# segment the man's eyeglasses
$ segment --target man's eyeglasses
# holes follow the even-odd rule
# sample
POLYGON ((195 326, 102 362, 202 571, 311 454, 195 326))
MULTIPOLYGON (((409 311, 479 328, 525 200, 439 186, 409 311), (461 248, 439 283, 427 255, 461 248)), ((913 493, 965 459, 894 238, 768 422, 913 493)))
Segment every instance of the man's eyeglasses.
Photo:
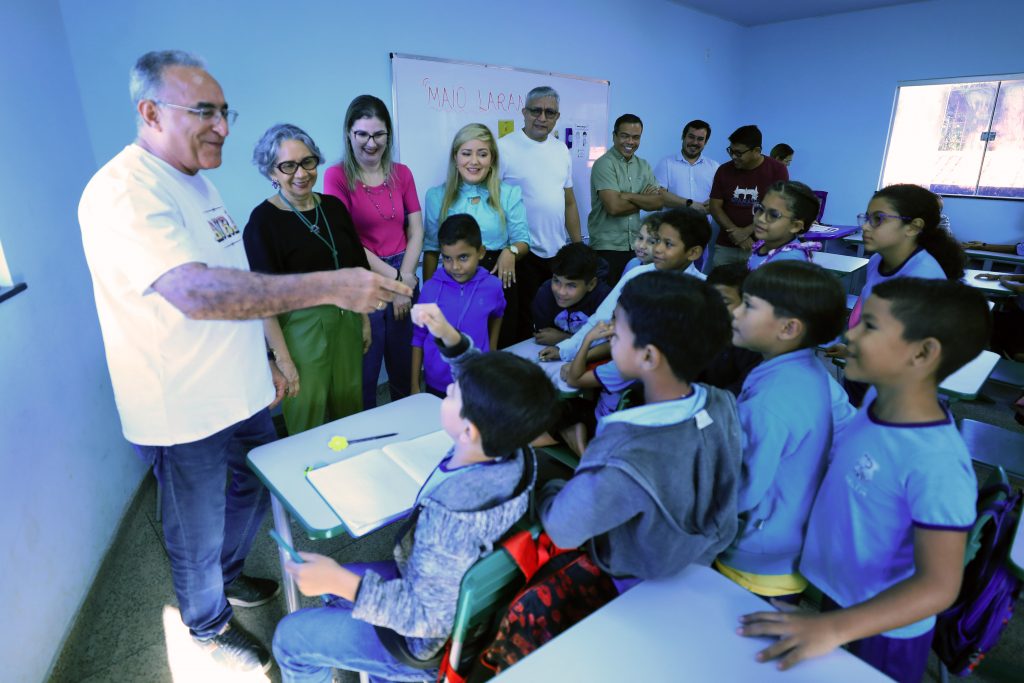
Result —
POLYGON ((359 144, 365 144, 371 139, 378 145, 382 144, 388 137, 388 131, 381 131, 371 134, 365 131, 357 130, 352 132, 352 134, 359 144))
POLYGON ((554 109, 538 107, 527 107, 526 110, 531 117, 538 118, 543 114, 549 119, 557 117, 559 115, 559 111, 554 109))
POLYGON ((727 154, 732 158, 737 158, 741 157, 749 152, 755 148, 748 148, 744 150, 738 150, 731 146, 726 148, 727 154))
POLYGON ((858 225, 863 225, 868 224, 873 228, 878 228, 885 219, 894 218, 909 222, 913 218, 905 216, 888 214, 877 211, 870 213, 860 213, 857 217, 858 225))
POLYGON ((299 161, 285 161, 276 165, 275 168, 282 173, 289 176, 295 174, 300 166, 307 171, 311 171, 317 168, 320 162, 319 157, 312 155, 304 158, 299 161))
POLYGON ((215 125, 223 119, 230 125, 234 124, 238 116, 238 112, 225 106, 218 109, 218 108, 211 106, 191 107, 167 102, 159 100, 153 100, 155 104, 186 111, 196 116, 202 121, 207 121, 212 120, 215 125))
POLYGON ((782 213, 775 209, 768 208, 759 202, 752 205, 752 212, 755 217, 763 213, 765 214, 769 222, 775 222, 782 218, 792 219, 793 217, 782 213))

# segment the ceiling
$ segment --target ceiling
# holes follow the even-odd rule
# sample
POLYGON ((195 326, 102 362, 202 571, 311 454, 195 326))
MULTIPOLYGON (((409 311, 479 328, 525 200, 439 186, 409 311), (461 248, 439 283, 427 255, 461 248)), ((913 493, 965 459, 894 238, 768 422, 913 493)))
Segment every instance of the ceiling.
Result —
POLYGON ((884 7, 921 2, 925 0, 717 0, 670 0, 676 4, 730 21, 743 26, 754 26, 805 18, 819 17, 884 7))

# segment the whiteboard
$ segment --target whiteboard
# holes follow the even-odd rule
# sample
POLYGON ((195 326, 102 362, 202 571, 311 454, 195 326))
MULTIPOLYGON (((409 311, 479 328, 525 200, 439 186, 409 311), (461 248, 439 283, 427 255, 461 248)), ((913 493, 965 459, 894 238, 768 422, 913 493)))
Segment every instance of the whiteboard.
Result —
POLYGON ((584 233, 590 208, 590 169, 594 161, 608 150, 610 81, 500 66, 391 53, 395 159, 411 168, 422 206, 427 189, 445 182, 451 143, 457 130, 470 123, 484 123, 498 137, 523 127, 522 113, 527 93, 535 87, 547 85, 559 92, 561 115, 554 133, 569 146, 573 167, 573 183, 584 233))

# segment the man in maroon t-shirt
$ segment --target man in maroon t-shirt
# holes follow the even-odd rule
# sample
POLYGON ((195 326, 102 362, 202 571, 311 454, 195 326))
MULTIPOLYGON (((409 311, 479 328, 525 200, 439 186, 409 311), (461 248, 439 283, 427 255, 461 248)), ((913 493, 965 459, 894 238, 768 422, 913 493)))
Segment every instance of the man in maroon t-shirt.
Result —
POLYGON ((762 134, 755 124, 739 127, 729 138, 730 145, 726 150, 732 160, 721 165, 716 172, 710 195, 710 211, 720 228, 712 254, 712 266, 747 260, 750 255, 753 227, 752 205, 761 201, 768 188, 777 181, 789 179, 787 168, 779 162, 762 154, 762 134))

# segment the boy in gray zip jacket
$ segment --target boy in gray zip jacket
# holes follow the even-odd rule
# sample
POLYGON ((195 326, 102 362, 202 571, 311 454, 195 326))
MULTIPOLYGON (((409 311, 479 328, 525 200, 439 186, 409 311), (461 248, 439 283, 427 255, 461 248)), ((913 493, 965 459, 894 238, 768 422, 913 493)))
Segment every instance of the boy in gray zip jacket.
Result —
POLYGON ((427 480, 417 498, 414 522, 394 549, 395 564, 368 568, 361 576, 326 557, 311 553, 300 553, 305 563, 285 565, 305 595, 339 595, 325 608, 305 609, 283 618, 276 630, 272 649, 285 681, 330 681, 332 667, 365 671, 376 681, 420 681, 432 675, 397 661, 380 642, 374 626, 386 627, 405 637, 411 654, 425 660, 440 651, 452 630, 461 580, 471 565, 488 552, 526 511, 533 484, 534 454, 527 444, 546 430, 555 408, 557 392, 537 365, 503 352, 480 354, 470 339, 453 328, 434 303, 413 307, 413 322, 429 329, 444 357, 452 363, 455 380, 441 406, 441 425, 454 441, 454 446, 427 480))
POLYGON ((643 381, 645 405, 604 416, 571 480, 549 482, 539 494, 539 512, 544 529, 558 546, 575 547, 586 542, 591 556, 600 567, 615 577, 657 578, 675 573, 691 563, 709 564, 732 540, 737 530, 736 505, 741 459, 741 435, 734 397, 729 392, 692 381, 706 365, 727 343, 730 331, 729 315, 719 294, 710 286, 691 276, 654 271, 634 278, 624 287, 614 313, 614 324, 598 323, 611 338, 611 354, 623 376, 643 381))

